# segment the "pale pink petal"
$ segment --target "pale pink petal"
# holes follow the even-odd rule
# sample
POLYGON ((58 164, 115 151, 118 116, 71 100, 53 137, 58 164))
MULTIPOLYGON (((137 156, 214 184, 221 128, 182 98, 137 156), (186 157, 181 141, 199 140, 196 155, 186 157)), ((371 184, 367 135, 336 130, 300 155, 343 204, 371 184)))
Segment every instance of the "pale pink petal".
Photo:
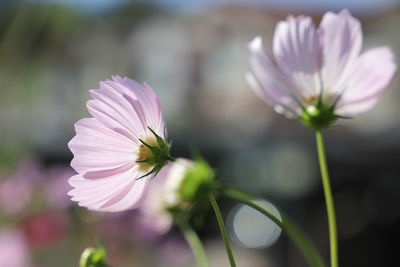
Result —
POLYGON ((95 190, 75 191, 71 191, 71 194, 78 194, 75 196, 71 199, 78 202, 80 206, 87 207, 92 210, 104 211, 103 207, 110 201, 122 194, 126 194, 132 187, 135 181, 131 181, 127 180, 129 181, 124 181, 120 184, 113 186, 112 189, 108 188, 102 188, 100 191, 100 187, 95 190))
POLYGON ((138 112, 126 98, 112 87, 107 82, 101 82, 100 85, 101 89, 95 90, 91 90, 90 93, 93 98, 101 102, 103 102, 109 106, 124 118, 130 125, 136 133, 140 133, 144 131, 147 127, 146 122, 143 118, 143 112, 138 112))
POLYGON ((69 194, 73 200, 78 202, 80 206, 83 206, 93 210, 102 211, 111 211, 115 212, 133 208, 138 204, 143 197, 146 190, 148 179, 141 179, 137 180, 137 174, 131 170, 114 176, 102 179, 85 179, 80 175, 76 175, 70 178, 69 183, 75 188, 69 192, 69 194))
MULTIPOLYGON (((154 115, 148 119, 147 120, 150 126, 155 128, 154 129, 161 137, 165 138, 167 137, 166 132, 164 121, 162 118, 161 108, 159 102, 158 98, 152 101, 156 103, 155 104, 153 110, 154 110, 152 114, 154 115)), ((155 96, 154 92, 150 86, 146 83, 144 83, 144 87, 146 88, 148 92, 151 91, 155 96)))
POLYGON ((335 110, 336 114, 338 115, 351 117, 352 116, 366 111, 370 109, 375 106, 378 101, 378 98, 373 98, 371 99, 356 103, 351 103, 346 105, 338 106, 335 110))
POLYGON ((82 136, 86 136, 88 138, 92 138, 99 137, 98 141, 102 140, 101 144, 105 147, 111 147, 111 149, 117 148, 118 151, 124 148, 129 152, 133 146, 141 143, 134 140, 128 138, 124 135, 107 127, 94 118, 83 118, 75 124, 75 131, 79 131, 82 136))
POLYGON ((101 211, 102 210, 110 212, 114 212, 121 211, 134 208, 140 204, 144 197, 147 191, 147 184, 150 179, 144 178, 140 179, 136 180, 134 184, 132 184, 128 191, 121 193, 110 200, 101 207, 101 211))
POLYGON ((70 141, 68 145, 70 149, 74 154, 74 158, 71 163, 71 166, 78 172, 95 171, 113 169, 127 165, 135 161, 134 151, 138 145, 131 141, 124 136, 112 131, 97 121, 93 118, 85 118, 76 123, 75 127, 77 135, 70 141))
POLYGON ((72 200, 81 202, 81 204, 87 204, 87 205, 100 202, 104 202, 110 199, 126 188, 129 188, 132 183, 134 183, 136 176, 133 172, 125 172, 123 173, 117 174, 110 177, 99 179, 87 179, 81 174, 74 176, 70 178, 69 183, 74 189, 68 192, 68 195, 72 196, 72 200))
POLYGON ((265 52, 263 47, 261 37, 256 37, 249 45, 249 51, 250 55, 249 58, 252 74, 246 76, 247 81, 252 89, 265 101, 273 105, 279 105, 283 106, 291 112, 295 112, 299 108, 292 95, 293 84, 290 83, 272 61, 265 52))
POLYGON ((377 97, 386 89, 392 80, 396 71, 396 66, 394 62, 394 56, 391 50, 387 47, 380 47, 369 50, 361 55, 357 60, 354 66, 351 77, 348 82, 346 90, 341 97, 337 109, 348 114, 356 114, 365 111, 367 107, 372 107, 372 104, 377 97), (359 106, 365 107, 363 109, 355 108, 359 106))
POLYGON ((142 85, 133 80, 126 77, 122 78, 118 76, 114 76, 113 81, 115 88, 128 99, 132 102, 135 101, 140 104, 147 122, 147 126, 151 128, 155 131, 162 137, 164 137, 164 123, 162 117, 159 101, 153 90, 146 84, 142 85))
POLYGON ((347 79, 352 75, 349 71, 360 53, 362 44, 362 35, 360 21, 352 16, 349 11, 344 10, 337 14, 330 12, 326 13, 323 17, 320 25, 321 35, 321 40, 323 48, 322 67, 322 77, 324 90, 328 90, 331 94, 340 94, 346 84, 347 79))
POLYGON ((114 109, 103 103, 99 101, 93 100, 88 100, 87 103, 87 108, 90 114, 100 122, 109 128, 113 130, 120 129, 118 132, 133 140, 139 138, 141 132, 136 129, 128 122, 126 118, 117 113, 114 109))
MULTIPOLYGON (((292 103, 288 106, 284 106, 284 104, 283 103, 275 102, 271 99, 275 99, 269 94, 269 91, 261 87, 261 86, 252 73, 247 73, 245 77, 247 82, 248 83, 250 87, 256 94, 257 95, 268 104, 272 106, 277 113, 282 114, 289 118, 295 117, 299 108, 295 103, 292 103), (294 107, 289 107, 294 104, 294 107)), ((288 98, 289 102, 292 102, 292 99, 288 98)))
POLYGON ((97 179, 104 178, 118 174, 129 170, 135 167, 138 164, 134 161, 131 162, 126 164, 120 167, 115 168, 111 169, 100 170, 94 171, 88 171, 83 173, 82 176, 87 179, 97 179))
POLYGON ((319 75, 320 69, 320 54, 321 50, 318 36, 313 22, 311 18, 302 16, 298 17, 289 16, 287 20, 279 22, 276 28, 274 36, 273 47, 274 56, 278 65, 285 75, 289 79, 297 86, 291 90, 296 90, 295 94, 303 98, 314 96, 321 91, 321 84, 319 75))
MULTIPOLYGON (((114 189, 117 185, 131 182, 134 176, 126 178, 124 175, 113 175, 113 176, 100 179, 86 179, 82 174, 78 174, 71 177, 67 182, 74 188, 68 194, 71 196, 78 198, 76 199, 81 199, 85 198, 88 193, 93 192, 98 192, 104 189, 104 191, 114 189), (78 192, 83 192, 86 194, 79 195, 78 192)), ((120 174, 125 174, 125 172, 120 174)))

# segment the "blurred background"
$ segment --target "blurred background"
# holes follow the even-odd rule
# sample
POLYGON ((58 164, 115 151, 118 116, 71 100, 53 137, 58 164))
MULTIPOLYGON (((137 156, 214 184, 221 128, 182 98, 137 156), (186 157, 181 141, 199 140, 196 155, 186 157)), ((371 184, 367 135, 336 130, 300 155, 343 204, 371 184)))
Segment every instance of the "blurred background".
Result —
MULTIPOLYGON (((248 70, 246 45, 256 35, 262 35, 266 45, 270 46, 276 21, 285 19, 288 14, 308 14, 318 21, 325 11, 347 8, 363 22, 364 49, 387 44, 400 57, 400 3, 396 0, 270 0, 202 1, 156 0, 150 1, 106 0, 0 0, 0 267, 76 267, 83 248, 95 244, 96 237, 101 239, 108 251, 109 263, 115 267, 134 266, 195 266, 190 251, 176 228, 169 230, 143 219, 137 211, 107 215, 89 212, 72 203, 65 194, 70 189, 66 181, 75 172, 68 166, 72 156, 66 144, 74 135, 73 123, 88 115, 84 104, 89 98, 88 89, 98 88, 98 82, 117 74, 148 82, 159 95, 175 156, 189 156, 190 148, 196 148, 217 168, 219 179, 263 196, 302 226, 327 259, 329 251, 326 214, 316 155, 313 132, 294 121, 276 114, 250 91, 243 77, 248 70)), ((341 266, 397 266, 398 261, 395 236, 399 234, 400 220, 400 102, 399 80, 395 80, 374 109, 351 120, 342 120, 326 132, 328 156, 338 217, 341 266)), ((288 238, 256 212, 221 199, 222 208, 234 245, 238 266, 255 267, 300 267, 308 265, 288 238)), ((208 214, 203 225, 197 229, 205 245, 212 266, 228 266, 215 218, 208 214)))

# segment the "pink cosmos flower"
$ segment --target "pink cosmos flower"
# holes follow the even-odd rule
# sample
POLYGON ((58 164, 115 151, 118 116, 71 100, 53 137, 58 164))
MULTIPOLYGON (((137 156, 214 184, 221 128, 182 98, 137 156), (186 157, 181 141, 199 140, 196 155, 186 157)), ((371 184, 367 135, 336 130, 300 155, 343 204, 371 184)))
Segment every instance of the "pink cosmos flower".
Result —
POLYGON ((369 110, 377 101, 379 96, 388 86, 395 74, 396 68, 392 51, 387 47, 373 48, 361 54, 362 35, 360 22, 350 14, 346 9, 337 14, 329 12, 324 15, 318 29, 314 24, 311 18, 303 16, 296 17, 290 16, 285 20, 278 23, 275 32, 273 43, 273 58, 266 54, 260 37, 256 37, 249 45, 250 56, 251 74, 247 74, 246 79, 254 91, 264 100, 273 106, 277 112, 282 113, 290 117, 298 117, 307 125, 316 128, 323 128, 328 126, 340 116, 351 116, 369 110))
POLYGON ((74 155, 71 165, 78 173, 69 179, 69 184, 75 188, 69 192, 73 201, 77 201, 80 205, 93 210, 114 212, 134 208, 144 197, 148 181, 148 174, 156 174, 167 162, 170 158, 169 153, 169 145, 165 142, 166 133, 158 99, 153 90, 146 84, 140 84, 131 79, 115 76, 110 80, 100 82, 100 89, 89 91, 93 99, 87 101, 87 107, 93 118, 83 118, 75 124, 76 136, 67 144, 74 155))

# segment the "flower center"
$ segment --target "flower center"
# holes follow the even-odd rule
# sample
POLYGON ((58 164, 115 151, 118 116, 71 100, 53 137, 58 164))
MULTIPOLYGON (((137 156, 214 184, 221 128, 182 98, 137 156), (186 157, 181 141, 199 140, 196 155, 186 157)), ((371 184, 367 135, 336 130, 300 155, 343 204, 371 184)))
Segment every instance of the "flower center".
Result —
MULTIPOLYGON (((140 144, 137 154, 138 156, 136 160, 137 162, 140 161, 144 161, 147 159, 151 158, 153 155, 153 153, 150 148, 143 144, 140 144)), ((150 170, 150 168, 154 166, 155 165, 151 162, 139 162, 138 164, 140 172, 141 171, 146 172, 150 170)), ((148 136, 142 140, 147 144, 151 146, 157 146, 157 141, 155 137, 153 136, 148 136)))
POLYGON ((308 97, 304 97, 302 98, 303 104, 304 102, 306 106, 313 105, 315 105, 317 102, 318 104, 319 96, 315 95, 313 95, 308 97))
POLYGON ((138 179, 143 178, 152 174, 156 175, 161 169, 161 168, 167 164, 169 160, 175 160, 170 155, 170 149, 169 145, 167 141, 161 137, 148 126, 149 131, 154 135, 146 135, 145 138, 139 138, 140 144, 137 151, 137 157, 136 161, 139 171, 146 172, 145 174, 137 178, 138 179))

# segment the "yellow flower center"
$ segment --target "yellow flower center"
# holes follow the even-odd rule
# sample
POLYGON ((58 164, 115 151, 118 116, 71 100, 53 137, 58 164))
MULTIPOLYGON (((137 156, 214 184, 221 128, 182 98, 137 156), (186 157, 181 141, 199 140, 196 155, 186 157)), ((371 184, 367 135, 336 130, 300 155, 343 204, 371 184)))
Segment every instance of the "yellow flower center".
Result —
POLYGON ((302 99, 303 103, 305 103, 307 105, 313 105, 317 103, 319 99, 319 96, 315 95, 314 95, 307 97, 303 97, 302 99))
MULTIPOLYGON (((151 157, 153 154, 149 147, 141 143, 137 152, 138 157, 137 157, 136 161, 142 161, 147 159, 151 157)), ((142 163, 138 163, 139 169, 139 171, 141 171, 145 172, 150 170, 154 165, 155 164, 144 162, 140 162, 142 163)), ((157 146, 157 141, 155 137, 153 136, 146 136, 148 137, 142 139, 145 143, 151 146, 157 146)))

